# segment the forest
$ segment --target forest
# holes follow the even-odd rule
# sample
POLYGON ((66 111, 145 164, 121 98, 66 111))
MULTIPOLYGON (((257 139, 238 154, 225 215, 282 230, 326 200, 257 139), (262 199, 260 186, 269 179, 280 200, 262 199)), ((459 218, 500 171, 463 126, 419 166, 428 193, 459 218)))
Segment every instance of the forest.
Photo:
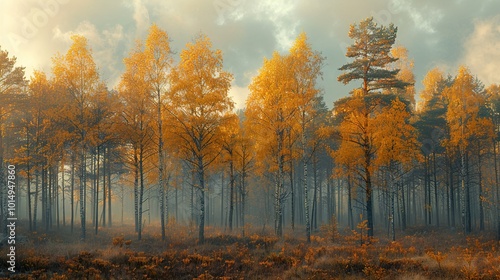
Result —
POLYGON ((371 17, 352 24, 347 32, 351 41, 345 52, 346 64, 326 65, 324 56, 310 44, 306 33, 300 33, 286 53, 275 52, 263 61, 258 73, 253 77, 244 109, 236 109, 229 93, 234 75, 224 68, 223 53, 201 32, 177 54, 171 50, 169 33, 154 23, 143 41, 139 39, 123 61, 125 68, 117 87, 111 88, 101 79, 87 37, 75 34, 68 52, 53 54, 51 72, 36 71, 27 79, 24 69, 7 50, 0 49, 0 177, 1 277, 8 277, 9 229, 15 208, 17 252, 14 279, 346 279, 500 279, 500 197, 499 176, 500 84, 484 85, 465 64, 450 74, 439 68, 429 69, 422 81, 415 81, 413 61, 407 48, 396 43, 398 29, 394 24, 380 25, 371 17), (326 104, 322 96, 330 94, 317 85, 326 67, 336 67, 342 72, 333 83, 342 83, 354 88, 332 104, 326 104), (416 83, 422 83, 422 90, 416 93, 416 83))

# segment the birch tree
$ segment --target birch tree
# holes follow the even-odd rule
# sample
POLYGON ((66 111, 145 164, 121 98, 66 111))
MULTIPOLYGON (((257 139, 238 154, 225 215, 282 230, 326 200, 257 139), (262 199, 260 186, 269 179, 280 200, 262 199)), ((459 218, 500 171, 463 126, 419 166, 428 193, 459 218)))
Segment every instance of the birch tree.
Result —
POLYGON ((232 111, 234 104, 228 94, 233 75, 223 70, 223 59, 221 50, 212 50, 212 43, 206 35, 199 35, 193 43, 188 43, 180 55, 180 63, 173 68, 171 76, 172 86, 169 96, 170 104, 166 106, 167 110, 166 122, 168 127, 167 138, 171 147, 176 149, 180 152, 182 159, 188 162, 196 173, 196 181, 195 186, 199 193, 199 242, 204 243, 205 215, 205 193, 207 189, 206 182, 207 173, 212 165, 219 156, 222 150, 221 139, 221 129, 234 113, 232 111))

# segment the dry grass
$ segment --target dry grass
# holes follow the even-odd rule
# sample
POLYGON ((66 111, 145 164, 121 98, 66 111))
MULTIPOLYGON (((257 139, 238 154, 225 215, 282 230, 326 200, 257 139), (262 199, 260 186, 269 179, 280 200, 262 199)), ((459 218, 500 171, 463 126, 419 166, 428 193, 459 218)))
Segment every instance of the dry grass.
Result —
MULTIPOLYGON (((80 242, 77 231, 73 234, 64 229, 46 234, 37 232, 28 234, 28 242, 18 246, 17 268, 21 271, 10 278, 15 279, 415 279, 500 279, 500 244, 488 236, 465 236, 444 230, 433 232, 415 229, 394 243, 383 238, 361 245, 355 236, 340 233, 331 238, 331 231, 327 227, 311 236, 312 244, 306 244, 301 230, 287 233, 281 240, 269 234, 264 234, 259 230, 247 229, 247 237, 239 236, 236 231, 232 234, 208 226, 205 244, 197 244, 196 230, 191 227, 179 225, 170 225, 166 239, 162 242, 158 227, 150 226, 145 228, 142 241, 137 241, 132 227, 101 228, 97 236, 89 232, 86 242, 80 242)), ((0 256, 0 260, 5 267, 5 256, 0 256)))

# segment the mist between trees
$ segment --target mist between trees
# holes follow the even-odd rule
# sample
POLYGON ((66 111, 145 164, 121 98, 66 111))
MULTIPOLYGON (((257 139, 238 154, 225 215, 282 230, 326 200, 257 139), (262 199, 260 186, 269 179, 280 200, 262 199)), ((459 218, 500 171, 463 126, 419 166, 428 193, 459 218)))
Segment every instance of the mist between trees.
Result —
MULTIPOLYGON (((125 224, 133 225, 140 241, 144 227, 159 225, 163 240, 171 226, 180 223, 197 226, 199 243, 204 243, 206 225, 221 227, 230 232, 244 235, 249 225, 272 231, 281 238, 284 228, 302 231, 307 239, 323 224, 338 222, 340 227, 354 229, 361 224, 369 236, 388 235, 396 239, 396 232, 413 226, 448 227, 467 234, 476 231, 496 231, 500 237, 498 170, 499 85, 484 86, 465 66, 450 74, 432 68, 425 76, 419 102, 415 101, 413 61, 405 47, 394 45, 398 27, 378 25, 371 17, 350 26, 349 37, 353 40, 346 50, 347 64, 337 66, 342 72, 337 82, 360 84, 345 97, 336 101, 330 111, 323 100, 324 91, 315 84, 322 76, 325 58, 309 44, 305 33, 300 34, 289 51, 264 59, 261 69, 249 85, 250 93, 244 110, 234 111, 234 103, 228 95, 233 75, 224 69, 222 54, 206 35, 200 34, 180 52, 179 63, 174 63, 167 32, 152 24, 146 39, 137 43, 124 61, 125 69, 118 87, 111 89, 101 80, 86 38, 77 34, 72 37, 73 43, 66 53, 53 56, 52 74, 37 71, 26 81, 24 71, 4 49, 0 53, 0 180, 5 186, 7 164, 16 164, 19 218, 27 223, 30 231, 46 231, 65 226, 84 240, 89 233, 98 234, 99 228, 125 224)), ((4 187, 0 193, 2 230, 7 230, 7 191, 4 187)))

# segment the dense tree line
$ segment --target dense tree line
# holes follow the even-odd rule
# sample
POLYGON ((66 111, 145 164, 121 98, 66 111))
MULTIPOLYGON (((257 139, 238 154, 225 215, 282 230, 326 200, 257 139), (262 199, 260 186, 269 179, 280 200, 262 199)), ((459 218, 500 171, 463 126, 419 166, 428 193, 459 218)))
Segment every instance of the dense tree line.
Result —
MULTIPOLYGON (((233 101, 228 95, 233 77, 224 67, 222 52, 214 48, 207 35, 199 35, 181 51, 177 64, 170 49, 168 33, 153 24, 145 41, 139 41, 124 60, 125 70, 116 89, 109 89, 100 77, 86 38, 75 34, 66 54, 53 56, 52 74, 36 70, 28 81, 24 77, 24 68, 16 66, 16 59, 0 49, 0 179, 5 186, 8 164, 15 164, 19 172, 18 184, 29 229, 33 231, 68 225, 73 232, 79 217, 80 237, 85 240, 89 224, 97 235, 100 226, 112 226, 112 212, 126 200, 123 188, 131 190, 135 229, 140 240, 147 219, 158 218, 163 240, 174 220, 180 223, 179 212, 184 210, 190 213, 184 221, 198 226, 199 241, 204 242, 205 224, 222 226, 231 232, 236 226, 244 236, 247 220, 264 227, 272 223, 276 235, 282 236, 284 227, 305 231, 306 239, 324 223, 339 223, 350 228, 365 227, 369 236, 385 232, 396 240, 396 230, 418 225, 455 228, 467 234, 475 231, 496 230, 500 239, 498 168, 498 144, 500 88, 497 84, 486 87, 463 65, 453 76, 436 68, 429 71, 423 80, 423 88, 416 103, 413 63, 404 47, 394 46, 398 27, 378 25, 371 17, 351 26, 349 36, 353 41, 345 54, 351 61, 342 66, 338 81, 345 84, 360 82, 359 86, 328 108, 323 100, 323 92, 316 82, 322 77, 325 58, 309 44, 305 32, 299 35, 287 53, 274 52, 271 58, 264 59, 262 67, 252 81, 245 109, 235 113, 233 101)), ((3 187, 0 194, 2 225, 7 221, 7 192, 3 187)))

